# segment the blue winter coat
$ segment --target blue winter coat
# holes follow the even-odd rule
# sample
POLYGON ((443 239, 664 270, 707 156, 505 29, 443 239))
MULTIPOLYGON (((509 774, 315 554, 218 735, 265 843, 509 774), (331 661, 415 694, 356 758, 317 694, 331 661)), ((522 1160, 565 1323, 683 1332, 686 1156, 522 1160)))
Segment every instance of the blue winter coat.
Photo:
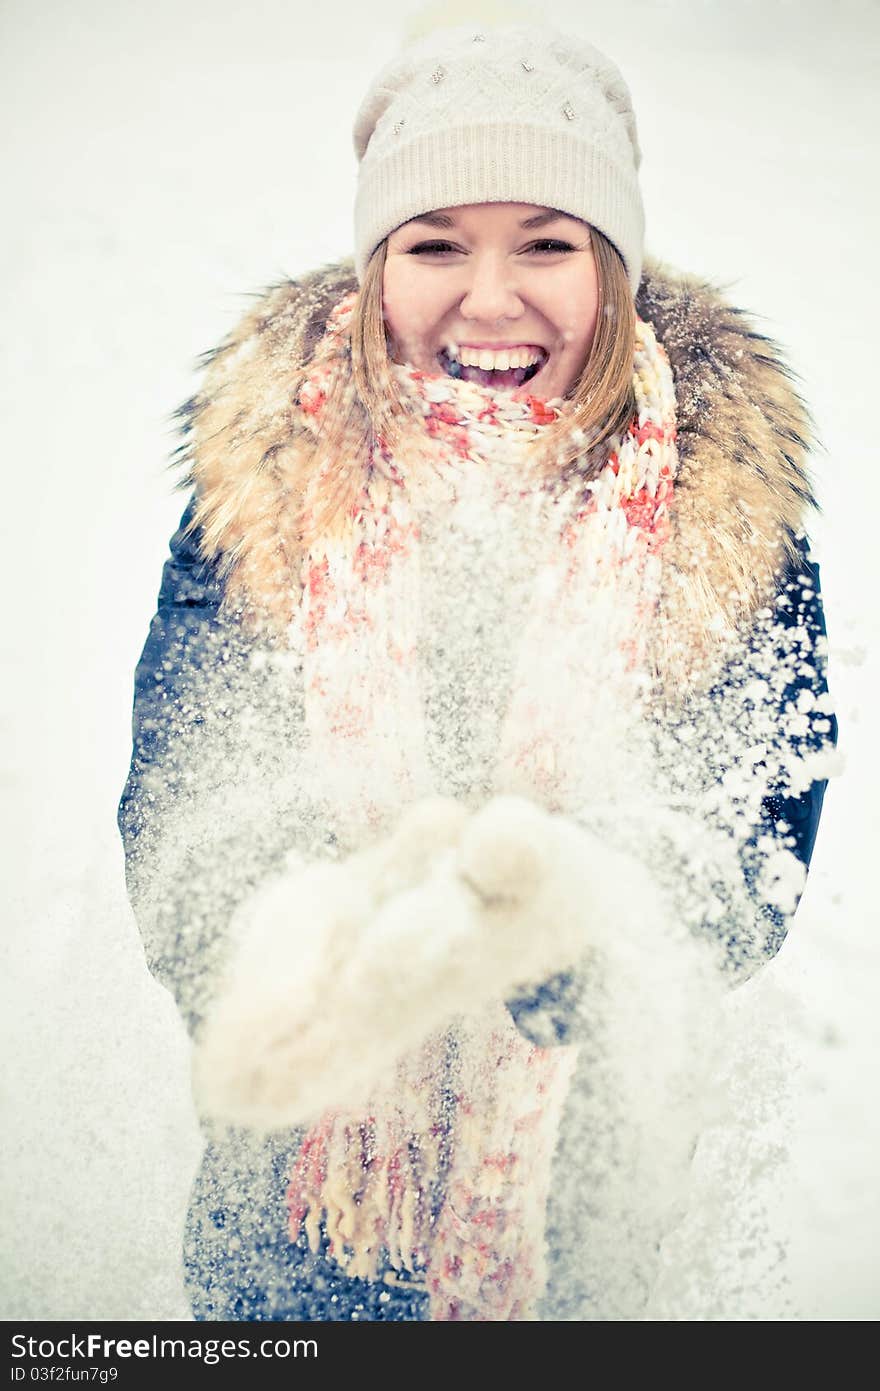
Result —
MULTIPOLYGON (((157 608, 135 675, 132 763, 119 808, 119 825, 125 849, 127 883, 151 972, 172 991, 191 1032, 196 1031, 208 1005, 229 919, 239 901, 279 863, 294 831, 282 818, 252 829, 245 846, 219 817, 209 844, 181 848, 180 871, 156 894, 156 837, 169 806, 183 812, 199 794, 187 778, 188 760, 202 738, 222 736, 223 720, 241 717, 232 693, 244 684, 250 692, 263 747, 282 749, 288 723, 298 712, 278 707, 268 686, 249 663, 253 642, 222 608, 224 589, 222 557, 204 558, 199 531, 191 529, 193 499, 189 500, 165 565, 157 608), (241 868, 232 890, 226 875, 217 892, 194 892, 213 860, 232 857, 241 868), (225 688, 231 693, 226 715, 216 693, 225 688), (210 718, 202 695, 208 682, 212 692, 210 718)), ((207 1147, 192 1193, 185 1238, 185 1269, 196 1318, 276 1319, 410 1319, 426 1317, 426 1296, 417 1288, 390 1288, 344 1277, 332 1263, 288 1238, 284 1205, 285 1180, 302 1134, 263 1136, 206 1125, 207 1147)), ((796 558, 778 578, 778 618, 799 640, 804 657, 777 696, 781 727, 806 689, 814 697, 827 695, 824 652, 825 628, 818 569, 802 536, 796 558)), ((764 834, 790 847, 806 868, 810 863, 827 783, 822 779, 797 798, 779 793, 769 773, 761 825, 742 850, 742 876, 756 894, 764 834)), ((546 1044, 567 1039, 577 993, 575 977, 566 972, 507 1002, 519 1029, 533 1041, 546 1044)), ((667 280, 649 268, 642 290, 642 314, 658 323, 671 290, 667 280)), ((755 897, 755 912, 768 923, 761 951, 771 956, 782 942, 791 921, 755 897)), ((831 714, 794 741, 831 744, 837 740, 836 718, 831 714)), ((730 956, 741 976, 760 964, 729 940, 730 956)), ((742 663, 719 680, 718 693, 728 696, 741 680, 742 663)), ((701 342, 693 341, 693 360, 700 363, 701 342)), ((189 430, 195 401, 183 409, 189 430)), ((767 341, 743 327, 744 339, 767 341)), ((724 922, 709 925, 709 930, 726 931, 724 922)))

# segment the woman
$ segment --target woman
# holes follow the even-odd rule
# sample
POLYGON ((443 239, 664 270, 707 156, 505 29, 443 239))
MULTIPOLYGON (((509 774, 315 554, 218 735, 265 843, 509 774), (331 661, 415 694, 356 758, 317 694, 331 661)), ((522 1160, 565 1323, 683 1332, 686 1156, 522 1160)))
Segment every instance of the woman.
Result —
POLYGON ((741 979, 778 948, 803 887, 825 790, 821 755, 837 735, 825 685, 819 577, 805 535, 815 505, 806 468, 812 425, 777 349, 710 287, 644 260, 637 129, 619 71, 588 43, 544 29, 450 30, 412 44, 375 79, 357 115, 356 259, 272 288, 207 361, 204 387, 180 410, 189 497, 136 678, 133 762, 120 809, 129 887, 152 971, 174 992, 195 1040, 195 1092, 209 1139, 186 1221, 186 1276, 196 1318, 383 1319, 633 1317, 643 1308, 658 1236, 676 1205, 649 1211, 666 1159, 628 1168, 629 1098, 662 1095, 668 1151, 692 1146, 694 1114, 674 1110, 696 1072, 694 1027, 718 978, 741 979), (559 1202, 570 1174, 591 1188, 591 1204, 559 1202), (587 1095, 588 1141, 574 1138, 573 1099, 587 1095), (662 1036, 665 1074, 655 1089, 651 1040, 662 1036))

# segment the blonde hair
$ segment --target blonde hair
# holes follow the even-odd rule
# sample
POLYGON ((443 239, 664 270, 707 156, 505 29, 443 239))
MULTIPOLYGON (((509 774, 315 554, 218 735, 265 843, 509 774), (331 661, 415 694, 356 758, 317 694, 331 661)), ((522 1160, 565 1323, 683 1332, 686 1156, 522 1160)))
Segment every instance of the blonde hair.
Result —
MULTIPOLYGON (((383 309, 383 282, 388 238, 379 243, 369 262, 358 295, 350 324, 352 368, 351 380, 341 380, 324 416, 329 424, 306 467, 323 466, 328 485, 309 531, 322 530, 356 503, 362 477, 361 464, 365 452, 378 437, 392 451, 406 439, 415 423, 400 395, 391 368, 383 309)), ((598 311, 596 331, 587 361, 567 394, 572 410, 547 428, 540 441, 540 464, 549 482, 567 482, 574 473, 589 481, 605 466, 610 438, 625 431, 637 409, 633 389, 633 361, 635 341, 635 307, 623 259, 611 242, 596 228, 589 229, 598 275, 598 311)))

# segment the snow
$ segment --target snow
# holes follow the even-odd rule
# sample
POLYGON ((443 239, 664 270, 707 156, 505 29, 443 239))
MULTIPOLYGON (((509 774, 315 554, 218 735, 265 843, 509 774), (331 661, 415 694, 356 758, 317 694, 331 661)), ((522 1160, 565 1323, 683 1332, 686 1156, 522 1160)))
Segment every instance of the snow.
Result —
MULTIPOLYGON (((651 1020, 654 1038, 664 1037, 664 1068, 669 1066, 672 1028, 687 1029, 688 1016, 680 991, 685 978, 705 1014, 721 986, 707 959, 699 989, 701 949, 677 933, 675 921, 658 921, 656 885, 639 860, 562 817, 550 815, 523 798, 502 795, 472 813, 451 799, 431 798, 412 804, 388 839, 336 863, 290 864, 245 901, 231 927, 238 949, 195 1053, 194 1096, 202 1114, 267 1130, 316 1122, 326 1109, 364 1107, 377 1080, 386 1080, 398 1059, 413 1051, 458 1014, 472 1015, 514 994, 517 987, 547 978, 588 954, 606 957, 608 995, 622 1002, 614 1021, 631 1041, 636 1010, 647 1039, 644 999, 632 982, 641 973, 662 1002, 664 1027, 651 1020), (307 933, 291 933, 291 922, 309 924, 307 933)), ((643 1054, 633 1048, 647 1094, 658 1095, 661 1089, 647 1084, 643 1054)))
MULTIPOLYGON (((0 390, 6 441, 7 676, 4 689, 8 929, 4 1021, 7 1157, 5 1318, 188 1318, 179 1276, 179 1229, 200 1146, 190 1093, 187 1039, 170 997, 147 975, 125 893, 114 809, 127 771, 132 671, 151 617, 166 547, 183 505, 164 466, 174 442, 170 412, 192 392, 194 358, 226 333, 256 288, 349 253, 354 170, 349 128, 364 87, 419 7, 387 2, 378 18, 339 0, 331 12, 261 0, 248 9, 163 0, 143 12, 93 0, 36 9, 14 0, 2 14, 7 215, 3 227, 6 310, 0 390)), ((878 199, 872 168, 878 15, 872 3, 632 1, 615 7, 551 3, 546 17, 581 29, 619 62, 633 92, 642 149, 649 250, 670 264, 713 278, 787 348, 824 442, 814 464, 824 513, 812 541, 821 564, 841 750, 796 926, 776 960, 738 993, 726 1024, 727 1092, 696 1156, 689 1213, 668 1247, 653 1310, 658 1318, 872 1319, 880 1312, 877 1189, 878 946, 870 819, 879 767, 869 694, 880 679, 869 601, 879 487, 870 430, 870 325, 876 310, 872 256, 878 199), (741 1193, 730 1191, 731 1156, 739 1156, 741 1193)))

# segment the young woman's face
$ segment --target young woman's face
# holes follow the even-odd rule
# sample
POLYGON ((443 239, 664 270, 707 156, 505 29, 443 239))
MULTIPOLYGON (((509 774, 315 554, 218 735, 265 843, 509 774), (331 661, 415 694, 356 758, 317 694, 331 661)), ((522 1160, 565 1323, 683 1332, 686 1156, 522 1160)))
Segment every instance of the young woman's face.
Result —
POLYGON ((546 400, 565 395, 579 375, 589 355, 596 328, 599 295, 598 276, 588 224, 576 218, 530 204, 494 203, 439 209, 404 223, 389 236, 383 283, 383 310, 393 359, 433 373, 441 372, 511 391, 517 399, 534 394, 546 400))

